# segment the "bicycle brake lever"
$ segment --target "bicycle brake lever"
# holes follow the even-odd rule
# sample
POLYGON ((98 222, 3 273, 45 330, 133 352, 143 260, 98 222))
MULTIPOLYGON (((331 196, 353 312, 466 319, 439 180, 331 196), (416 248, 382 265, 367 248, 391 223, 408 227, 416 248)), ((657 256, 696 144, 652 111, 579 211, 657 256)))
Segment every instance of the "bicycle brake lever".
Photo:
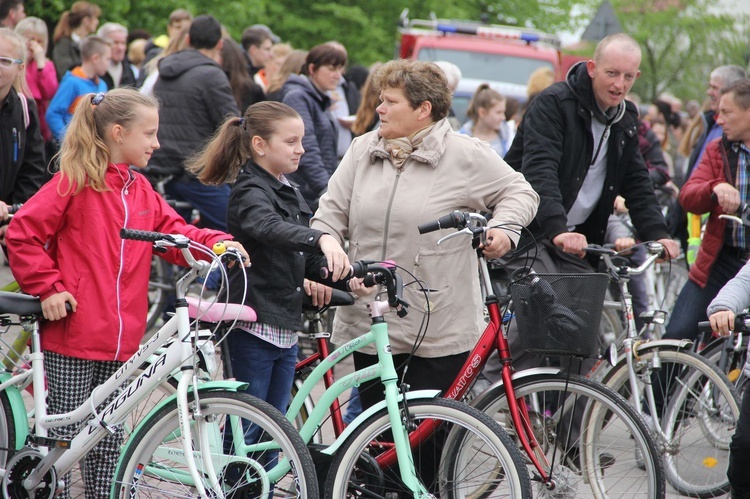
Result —
POLYGON ((469 234, 467 235, 473 236, 473 233, 470 228, 467 227, 459 231, 449 234, 438 240, 437 244, 439 245, 445 241, 452 238, 457 237, 464 234, 469 234))
POLYGON ((725 214, 721 214, 720 216, 719 214, 719 218, 722 218, 744 225, 743 219, 739 217, 732 215, 725 214))

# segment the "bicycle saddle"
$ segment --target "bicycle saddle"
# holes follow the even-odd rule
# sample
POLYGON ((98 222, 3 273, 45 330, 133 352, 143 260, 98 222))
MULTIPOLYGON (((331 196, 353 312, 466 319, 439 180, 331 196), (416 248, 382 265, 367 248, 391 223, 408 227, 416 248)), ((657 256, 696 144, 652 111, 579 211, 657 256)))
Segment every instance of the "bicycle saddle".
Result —
POLYGON ((10 292, 0 292, 0 313, 8 313, 21 316, 26 315, 42 315, 41 303, 38 297, 35 297, 23 294, 10 292))
POLYGON ((215 323, 238 320, 238 321, 257 322, 257 314, 250 306, 231 303, 216 303, 206 300, 200 300, 194 297, 187 297, 189 317, 192 319, 198 319, 205 322, 215 323))
MULTIPOLYGON (((331 300, 326 307, 335 307, 353 305, 354 303, 354 297, 351 293, 341 290, 333 288, 331 300)), ((317 311, 323 307, 313 306, 311 297, 305 294, 303 297, 303 311, 317 311)))

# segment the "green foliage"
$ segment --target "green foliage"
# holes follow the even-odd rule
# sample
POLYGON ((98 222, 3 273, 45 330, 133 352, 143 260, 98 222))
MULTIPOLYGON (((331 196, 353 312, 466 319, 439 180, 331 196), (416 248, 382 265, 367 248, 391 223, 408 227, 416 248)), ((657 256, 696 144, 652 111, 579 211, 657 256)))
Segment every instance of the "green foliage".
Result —
MULTIPOLYGON (((220 2, 200 0, 91 0, 102 8, 102 22, 113 21, 122 23, 132 29, 145 28, 155 35, 165 33, 169 13, 176 8, 186 8, 194 14, 210 13, 222 22, 234 38, 238 40, 244 28, 255 23, 267 24, 283 39, 298 48, 308 49, 317 44, 336 39, 347 47, 352 63, 369 64, 394 58, 398 41, 397 28, 399 16, 406 4, 399 0, 340 0, 335 2, 288 0, 224 0, 220 2)), ((438 18, 479 20, 483 18, 494 23, 509 23, 534 27, 553 32, 574 27, 573 20, 568 13, 576 0, 413 0, 408 3, 411 18, 428 18, 433 11, 438 18)), ((40 0, 26 3, 27 13, 46 19, 51 31, 64 10, 70 7, 72 0, 40 0)))
POLYGON ((654 9, 654 0, 611 0, 624 30, 635 38, 643 48, 642 75, 632 90, 646 100, 654 100, 661 92, 668 91, 684 99, 704 99, 709 74, 714 67, 733 63, 747 68, 748 57, 747 48, 750 44, 747 15, 720 15, 710 13, 711 0, 681 0, 677 2, 658 1, 664 8, 654 9))

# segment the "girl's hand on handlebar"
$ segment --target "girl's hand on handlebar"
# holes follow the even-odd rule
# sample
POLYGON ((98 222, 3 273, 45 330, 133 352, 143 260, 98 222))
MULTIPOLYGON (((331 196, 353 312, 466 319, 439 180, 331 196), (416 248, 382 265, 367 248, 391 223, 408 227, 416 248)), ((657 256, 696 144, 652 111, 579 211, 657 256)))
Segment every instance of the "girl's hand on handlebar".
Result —
POLYGON ((735 313, 729 310, 722 310, 711 315, 709 319, 713 331, 717 333, 721 336, 729 335, 734 327, 735 319, 735 313))
POLYGON ((484 255, 488 258, 499 258, 506 254, 511 248, 512 244, 510 238, 502 229, 496 228, 491 228, 487 230, 486 237, 486 243, 482 246, 484 255))
POLYGON ((330 302, 332 295, 332 288, 323 284, 308 280, 309 279, 304 279, 303 285, 307 295, 311 297, 313 306, 322 307, 330 302))
MULTIPOLYGON (((231 240, 225 240, 224 245, 228 248, 232 248, 238 251, 242 256, 242 262, 245 267, 249 267, 251 263, 249 255, 243 246, 239 242, 231 240)), ((227 266, 231 268, 234 264, 233 260, 227 266)))
POLYGON ((76 311, 77 303, 73 295, 66 291, 62 292, 56 293, 43 300, 41 303, 43 315, 46 320, 53 321, 61 319, 67 316, 66 303, 70 303, 71 308, 74 313, 76 311))
POLYGON ((334 237, 328 234, 324 234, 318 239, 318 244, 322 252, 326 257, 331 280, 335 282, 348 276, 350 269, 350 264, 348 256, 339 243, 334 237))

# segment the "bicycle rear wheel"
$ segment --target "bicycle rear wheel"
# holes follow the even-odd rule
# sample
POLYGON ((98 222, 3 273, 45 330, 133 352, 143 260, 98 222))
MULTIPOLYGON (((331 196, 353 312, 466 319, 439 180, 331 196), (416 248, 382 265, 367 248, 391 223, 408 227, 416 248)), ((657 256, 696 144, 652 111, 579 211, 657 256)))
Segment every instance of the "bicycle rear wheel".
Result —
POLYGON ((0 468, 5 468, 9 458, 12 456, 16 448, 16 430, 15 425, 16 423, 8 396, 5 392, 0 392, 0 468))
MULTIPOLYGON (((653 348, 639 351, 636 363, 637 375, 642 387, 644 381, 654 389, 660 426, 667 439, 658 444, 663 455, 666 475, 670 485, 681 494, 693 497, 715 497, 729 492, 729 485, 726 473, 729 457, 729 445, 739 414, 739 395, 725 375, 696 354, 684 350, 653 348), (654 373, 654 357, 658 351, 659 369, 663 374, 660 383, 654 373)), ((628 398, 630 394, 627 363, 622 362, 604 377, 604 383, 628 398)))
MULTIPOLYGON (((412 450, 418 478, 430 492, 441 498, 474 497, 490 498, 499 497, 531 498, 530 480, 521 456, 508 436, 487 416, 460 402, 444 399, 432 399, 408 402, 408 413, 415 424, 431 420, 438 422, 438 428, 412 450)), ((360 424, 336 454, 330 468, 326 485, 326 497, 378 497, 392 493, 408 494, 401 480, 397 464, 388 468, 379 466, 377 459, 383 452, 392 449, 391 422, 385 408, 360 424)))
MULTIPOLYGON (((528 409, 528 423, 532 427, 541 452, 550 464, 554 488, 540 482, 535 487, 535 497, 542 498, 574 497, 579 498, 598 497, 621 498, 659 498, 665 495, 664 473, 658 451, 642 419, 623 398, 605 387, 588 379, 574 375, 544 373, 513 380, 516 397, 525 399, 528 409), (636 455, 642 456, 642 463, 636 459, 636 455)), ((473 405, 498 421, 512 437, 518 434, 511 420, 507 398, 503 385, 497 385, 473 401, 473 405)))
MULTIPOLYGON (((208 392, 200 396, 200 417, 195 417, 191 426, 195 459, 207 490, 211 489, 207 468, 203 463, 204 458, 211 461, 223 493, 228 497, 265 498, 270 494, 286 497, 318 498, 319 494, 314 465, 308 450, 301 438, 284 416, 266 403, 245 393, 229 392, 208 392), (256 440, 267 449, 250 453, 241 449, 244 438, 236 432, 234 437, 228 436, 226 431, 231 427, 258 431, 256 440), (204 449, 199 442, 202 435, 209 444, 209 449, 204 449), (278 473, 278 477, 271 477, 268 473, 278 473), (289 460, 285 467, 283 460, 289 460)), ((196 497, 196 488, 185 463, 176 400, 153 415, 132 437, 125 450, 116 474, 112 497, 122 498, 179 497, 196 497)), ((188 399, 192 406, 192 394, 188 399)))

